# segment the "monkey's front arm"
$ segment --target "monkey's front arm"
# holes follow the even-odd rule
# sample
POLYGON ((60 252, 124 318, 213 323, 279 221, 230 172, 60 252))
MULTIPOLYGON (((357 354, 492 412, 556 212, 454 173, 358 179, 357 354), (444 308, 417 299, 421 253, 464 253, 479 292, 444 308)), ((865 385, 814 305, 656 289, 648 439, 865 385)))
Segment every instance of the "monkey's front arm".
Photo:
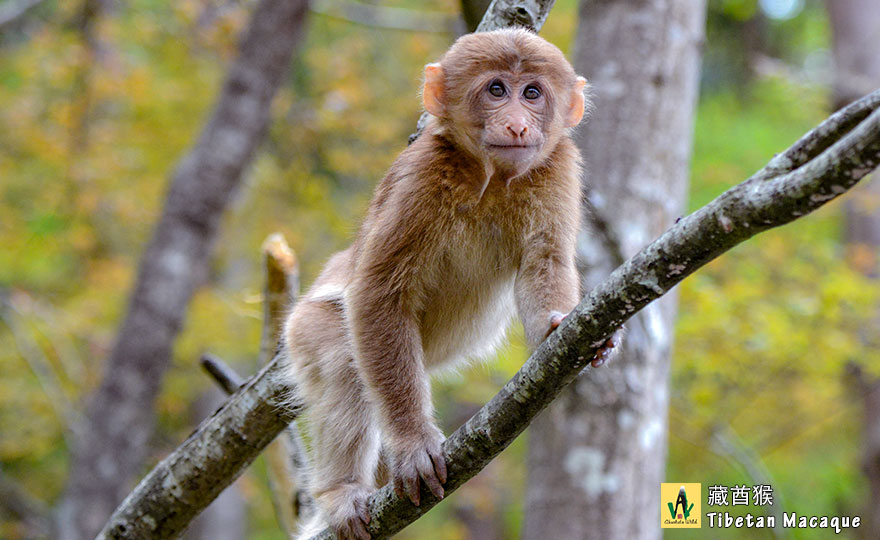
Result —
POLYGON ((385 446, 391 457, 390 472, 398 495, 419 504, 419 482, 420 478, 435 496, 442 498, 444 494, 442 485, 446 480, 446 469, 441 444, 445 437, 434 421, 429 379, 424 364, 421 338, 411 299, 418 294, 413 276, 394 273, 402 266, 413 267, 412 263, 403 263, 398 259, 405 258, 408 249, 415 249, 416 243, 392 236, 381 241, 375 238, 367 239, 356 272, 349 299, 351 325, 357 365, 382 428, 385 446))

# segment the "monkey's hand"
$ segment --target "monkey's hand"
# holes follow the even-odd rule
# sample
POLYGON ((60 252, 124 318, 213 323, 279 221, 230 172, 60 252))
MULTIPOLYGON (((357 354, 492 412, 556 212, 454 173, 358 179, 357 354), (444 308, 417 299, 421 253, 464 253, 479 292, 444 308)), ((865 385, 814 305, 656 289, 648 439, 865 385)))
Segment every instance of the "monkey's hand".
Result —
POLYGON ((442 484, 446 482, 447 476, 446 465, 441 446, 444 439, 443 433, 432 423, 428 422, 420 429, 420 433, 405 440, 395 441, 392 445, 392 474, 394 489, 400 498, 408 497, 416 507, 420 504, 420 492, 419 477, 435 497, 443 499, 444 495, 442 484))
MULTIPOLYGON (((602 343, 591 362, 592 367, 600 367, 612 359, 616 356, 620 346, 624 332, 624 328, 622 327, 615 331, 609 339, 602 343)), ((547 335, 553 332, 561 323, 567 315, 553 310, 549 315, 550 325, 547 335)))

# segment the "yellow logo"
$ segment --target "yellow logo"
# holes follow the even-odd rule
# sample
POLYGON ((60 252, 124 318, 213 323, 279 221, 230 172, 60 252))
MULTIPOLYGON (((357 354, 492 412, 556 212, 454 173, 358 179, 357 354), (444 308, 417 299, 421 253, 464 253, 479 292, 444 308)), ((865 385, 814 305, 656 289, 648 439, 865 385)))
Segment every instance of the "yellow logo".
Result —
POLYGON ((672 483, 661 483, 661 528, 701 528, 701 499, 702 495, 700 483, 688 483, 684 484, 672 483))

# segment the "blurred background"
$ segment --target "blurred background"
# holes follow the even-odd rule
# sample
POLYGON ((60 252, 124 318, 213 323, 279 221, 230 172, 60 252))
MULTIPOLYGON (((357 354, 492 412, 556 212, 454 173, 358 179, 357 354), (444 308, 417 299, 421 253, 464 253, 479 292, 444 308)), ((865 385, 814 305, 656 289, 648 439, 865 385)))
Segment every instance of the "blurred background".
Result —
MULTIPOLYGON (((86 404, 102 383, 143 254, 162 210, 170 179, 204 126, 256 2, 243 0, 115 1, 1 0, 0 5, 0 503, 0 539, 48 538, 68 487, 79 424, 89 419, 86 404)), ((876 246, 880 240, 880 200, 864 185, 813 215, 749 241, 709 265, 680 285, 669 378, 668 451, 663 479, 707 485, 772 484, 776 512, 862 515, 865 525, 841 538, 878 538, 867 517, 880 512, 880 388, 876 246)), ((211 351, 248 376, 256 370, 262 318, 260 245, 270 232, 282 232, 298 256, 304 285, 309 284, 329 255, 350 243, 377 181, 404 146, 422 109, 418 95, 423 64, 437 59, 465 26, 460 2, 363 1, 314 1, 305 17, 305 32, 272 104, 266 134, 223 212, 212 253, 195 287, 166 369, 145 370, 159 387, 156 401, 141 404, 155 418, 125 491, 211 412, 222 395, 198 365, 199 355, 211 351)), ((708 0, 696 107, 685 212, 695 210, 755 171, 843 103, 880 86, 880 69, 870 57, 880 57, 880 2, 819 0, 708 0), (847 54, 869 58, 842 69, 847 54), (850 3, 855 15, 836 14, 850 3)), ((469 484, 398 536, 402 539, 504 539, 521 537, 526 492, 528 431, 469 484)), ((496 360, 436 382, 435 401, 445 430, 451 432, 499 389, 528 356, 519 327, 496 360)), ((262 458, 231 489, 222 535, 194 527, 189 538, 279 540, 285 537, 274 513, 262 458)), ((558 0, 540 34, 574 57, 579 10, 577 0, 558 0)), ((666 538, 828 538, 828 530, 667 531, 666 538)), ((619 539, 659 537, 659 531, 616 535, 619 539)), ((624 512, 627 502, 611 499, 605 512, 624 512)), ((763 514, 770 509, 730 507, 727 512, 763 514)), ((603 90, 595 79, 597 116, 601 118, 603 90)), ((658 484, 644 488, 659 496, 658 484)))

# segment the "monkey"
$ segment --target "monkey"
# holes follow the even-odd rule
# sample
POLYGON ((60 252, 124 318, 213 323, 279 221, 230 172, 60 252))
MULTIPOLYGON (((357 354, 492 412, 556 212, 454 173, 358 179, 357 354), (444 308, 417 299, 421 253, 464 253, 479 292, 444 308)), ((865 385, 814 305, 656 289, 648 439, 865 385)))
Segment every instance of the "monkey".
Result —
MULTIPOLYGON (((331 257, 307 294, 298 302, 286 321, 284 335, 290 374, 307 406, 313 458, 309 487, 320 511, 301 531, 299 538, 308 538, 329 525, 340 540, 369 540, 367 499, 376 488, 380 470, 385 470, 399 496, 419 505, 421 485, 442 499, 447 472, 441 444, 445 437, 435 421, 428 374, 464 361, 486 357, 500 344, 515 313, 519 315, 532 350, 556 328, 581 298, 574 250, 581 217, 581 157, 569 133, 584 118, 586 80, 577 74, 558 48, 526 29, 509 29, 461 36, 438 62, 425 66, 422 102, 430 117, 421 135, 399 155, 377 187, 353 245, 331 257)), ((615 345, 611 339, 591 362, 601 366, 615 345)))

